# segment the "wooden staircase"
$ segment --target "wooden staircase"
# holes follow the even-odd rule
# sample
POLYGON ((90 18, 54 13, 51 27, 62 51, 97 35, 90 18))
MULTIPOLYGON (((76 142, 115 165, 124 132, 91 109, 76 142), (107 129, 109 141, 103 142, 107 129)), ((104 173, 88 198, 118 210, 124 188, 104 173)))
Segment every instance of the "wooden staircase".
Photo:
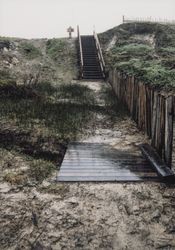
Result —
POLYGON ((83 79, 91 80, 104 79, 105 77, 105 65, 100 46, 98 38, 95 32, 94 31, 94 35, 84 36, 80 36, 79 32, 79 28, 78 27, 79 54, 79 58, 80 58, 79 62, 80 68, 80 78, 83 79))
POLYGON ((94 36, 81 36, 82 46, 83 59, 84 63, 83 72, 83 78, 86 79, 102 79, 103 77, 102 71, 101 70, 99 61, 98 56, 98 54, 95 43, 94 36))

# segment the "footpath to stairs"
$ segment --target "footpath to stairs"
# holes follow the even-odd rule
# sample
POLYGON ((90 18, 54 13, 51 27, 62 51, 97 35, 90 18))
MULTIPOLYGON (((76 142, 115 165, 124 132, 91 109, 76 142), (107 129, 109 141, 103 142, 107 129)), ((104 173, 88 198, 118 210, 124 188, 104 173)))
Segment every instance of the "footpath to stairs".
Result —
POLYGON ((93 80, 94 79, 103 79, 103 74, 100 67, 100 64, 97 51, 97 48, 96 48, 94 36, 81 36, 82 49, 83 61, 83 79, 93 80))
MULTIPOLYGON (((144 142, 144 138, 142 134, 137 131, 135 126, 132 121, 124 119, 123 121, 120 119, 116 120, 116 123, 111 123, 110 118, 107 113, 102 114, 97 114, 94 123, 94 128, 90 127, 83 133, 88 136, 84 136, 75 143, 70 143, 67 150, 60 170, 57 176, 57 182, 88 182, 86 181, 94 182, 105 182, 103 181, 111 182, 132 181, 136 182, 145 181, 158 181, 159 179, 156 172, 144 158, 141 153, 140 149, 135 144, 139 145, 139 144, 144 142)), ((107 88, 107 83, 98 81, 99 82, 91 81, 81 81, 77 83, 86 86, 87 86, 95 92, 97 104, 101 107, 105 107, 106 103, 101 91, 107 88)))

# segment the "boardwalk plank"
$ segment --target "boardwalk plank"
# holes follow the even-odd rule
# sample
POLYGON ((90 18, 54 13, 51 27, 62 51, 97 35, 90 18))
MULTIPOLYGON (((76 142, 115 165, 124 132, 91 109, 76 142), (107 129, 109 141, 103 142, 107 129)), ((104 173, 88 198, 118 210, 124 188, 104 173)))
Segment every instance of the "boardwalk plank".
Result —
POLYGON ((108 145, 103 144, 91 143, 71 143, 68 148, 66 153, 60 170, 58 174, 57 181, 63 182, 90 181, 114 181, 118 182, 123 181, 133 181, 158 180, 157 174, 154 170, 144 158, 140 155, 127 152, 120 151, 113 148, 108 145))

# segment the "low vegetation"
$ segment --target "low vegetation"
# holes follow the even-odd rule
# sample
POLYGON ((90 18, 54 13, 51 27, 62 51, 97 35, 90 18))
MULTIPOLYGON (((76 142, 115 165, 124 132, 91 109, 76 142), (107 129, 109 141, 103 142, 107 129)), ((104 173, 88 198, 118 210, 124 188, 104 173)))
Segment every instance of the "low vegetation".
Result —
MULTIPOLYGON (((86 87, 72 84, 70 85, 61 85, 55 88, 45 83, 45 86, 43 88, 42 84, 36 86, 32 86, 24 88, 26 92, 26 96, 24 96, 25 92, 23 90, 23 95, 19 98, 15 96, 16 89, 14 93, 8 93, 8 97, 10 95, 14 97, 10 99, 0 101, 1 108, 1 118, 5 118, 11 120, 15 119, 17 123, 22 125, 26 128, 28 127, 32 127, 39 122, 41 124, 46 127, 51 131, 53 130, 55 134, 56 132, 61 138, 63 137, 69 139, 76 139, 77 134, 83 129, 84 125, 88 122, 92 107, 95 101, 92 91, 86 87), (18 101, 15 100, 18 98, 18 101)), ((21 86, 16 87, 20 92, 21 86)), ((12 92, 14 90, 11 88, 12 92)))
POLYGON ((66 48, 66 44, 65 41, 64 41, 60 39, 51 39, 47 41, 46 47, 46 51, 49 56, 56 61, 59 59, 59 54, 62 53, 62 54, 65 53, 66 48))
POLYGON ((52 163, 48 161, 44 161, 40 159, 38 160, 33 160, 30 165, 29 174, 30 178, 34 179, 34 181, 36 181, 40 182, 47 178, 53 171, 54 170, 56 170, 56 166, 52 163))
POLYGON ((98 110, 95 106, 95 97, 93 91, 87 87, 76 84, 60 85, 55 87, 47 83, 39 84, 28 87, 26 86, 9 85, 11 86, 5 85, 8 90, 4 91, 4 86, 1 86, 0 89, 2 94, 0 102, 0 125, 1 123, 0 135, 1 139, 0 144, 1 150, 5 148, 14 154, 15 151, 25 162, 25 165, 28 165, 27 170, 21 172, 11 171, 4 175, 4 180, 5 180, 13 184, 19 184, 27 183, 29 179, 38 183, 50 175, 60 164, 63 158, 66 146, 69 141, 76 140, 83 132, 84 128, 89 126, 93 121, 95 115, 98 110), (29 159, 24 157, 25 155, 31 158, 29 159))
POLYGON ((22 54, 29 60, 35 59, 36 58, 42 55, 41 51, 31 43, 27 42, 23 42, 20 44, 20 48, 19 48, 22 54))
POLYGON ((68 40, 63 38, 62 39, 58 39, 54 38, 56 39, 49 39, 46 44, 46 52, 49 57, 56 63, 59 65, 61 65, 65 62, 64 67, 68 69, 72 64, 73 63, 75 63, 75 59, 77 56, 76 51, 70 45, 68 40))
MULTIPOLYGON (((77 66, 77 54, 75 41, 64 38, 56 39, 31 39, 31 40, 15 38, 8 38, 0 37, 0 71, 4 72, 8 72, 9 76, 14 78, 17 84, 30 84, 36 82, 49 82, 54 84, 58 84, 63 82, 68 83, 73 79, 77 78, 78 71, 77 66)), ((8 84, 8 76, 2 78, 0 73, 0 85, 2 81, 8 84)))
POLYGON ((105 105, 106 113, 109 114, 109 119, 113 122, 115 123, 116 120, 122 119, 129 114, 125 106, 123 104, 122 106, 119 100, 118 100, 115 93, 112 88, 105 87, 107 88, 103 88, 101 92, 102 99, 105 101, 105 105))
POLYGON ((123 24, 100 35, 100 39, 102 44, 105 51, 105 56, 109 70, 111 68, 116 68, 120 70, 136 76, 145 82, 151 84, 165 88, 175 87, 175 26, 171 25, 165 25, 153 23, 130 23, 126 24, 123 24))
POLYGON ((14 84, 15 83, 15 79, 11 76, 8 70, 0 70, 0 86, 2 87, 4 85, 14 84))

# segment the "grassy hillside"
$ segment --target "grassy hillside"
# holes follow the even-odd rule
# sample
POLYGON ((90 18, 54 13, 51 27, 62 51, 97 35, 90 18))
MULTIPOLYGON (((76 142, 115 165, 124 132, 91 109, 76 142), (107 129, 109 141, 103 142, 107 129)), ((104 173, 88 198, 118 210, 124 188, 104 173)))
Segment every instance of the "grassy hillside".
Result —
POLYGON ((153 23, 126 23, 105 32, 99 35, 101 43, 103 47, 108 69, 112 68, 116 68, 125 72, 136 75, 138 77, 148 83, 151 84, 167 88, 175 88, 175 26, 171 25, 165 25, 153 23))
POLYGON ((77 57, 76 44, 75 39, 68 39, 64 38, 60 39, 31 39, 33 40, 10 38, 6 38, 0 37, 0 83, 7 83, 13 80, 19 85, 26 85, 36 83, 48 82, 49 83, 58 84, 64 82, 70 82, 73 78, 77 78, 77 57))
POLYGON ((4 177, 1 173, 0 181, 6 181, 15 184, 25 184, 32 181, 39 182, 48 176, 61 162, 67 142, 76 138, 82 130, 90 121, 89 116, 93 118, 89 105, 93 103, 95 98, 88 88, 82 88, 72 83, 72 79, 77 78, 77 62, 76 39, 42 39, 32 40, 0 37, 0 140, 0 165, 8 161, 13 168, 12 158, 20 158, 23 163, 19 163, 16 167, 5 172, 4 177))

